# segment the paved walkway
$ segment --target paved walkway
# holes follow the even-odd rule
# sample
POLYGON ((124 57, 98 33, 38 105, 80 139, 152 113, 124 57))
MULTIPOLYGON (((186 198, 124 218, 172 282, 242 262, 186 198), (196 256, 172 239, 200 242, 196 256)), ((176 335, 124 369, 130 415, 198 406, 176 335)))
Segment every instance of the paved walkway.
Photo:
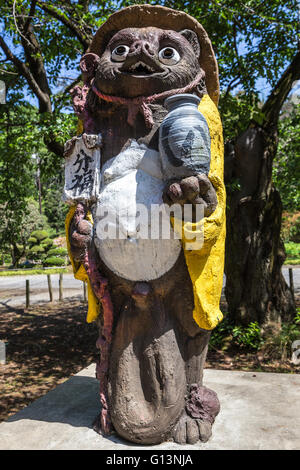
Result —
MULTIPOLYGON (((49 296, 47 276, 43 274, 43 275, 12 276, 0 277, 0 306, 16 306, 25 305, 26 278, 30 283, 30 305, 49 301, 49 296)), ((83 298, 83 283, 80 281, 74 278, 73 274, 63 274, 63 296, 65 299, 74 297, 83 298)), ((53 299, 58 301, 59 295, 59 274, 51 274, 51 278, 53 291, 53 299)))
MULTIPOLYGON (((22 276, 0 277, 0 306, 12 306, 25 305, 25 280, 30 279, 30 303, 35 304, 41 302, 45 302, 49 301, 49 295, 46 275, 32 275, 22 276)), ((72 274, 63 274, 63 292, 64 298, 76 297, 81 298, 83 297, 83 286, 81 281, 76 280, 72 274)), ((296 294, 300 294, 300 266, 295 266, 293 269, 293 275, 295 291, 296 294)), ((51 275, 54 299, 54 300, 58 300, 58 283, 59 275, 56 274, 51 275)), ((284 267, 283 269, 283 273, 287 283, 289 284, 289 279, 288 268, 284 267)), ((225 275, 224 277, 224 281, 223 285, 225 285, 225 275)))
POLYGON ((115 436, 108 438, 101 437, 92 430, 91 424, 99 409, 98 393, 99 387, 95 375, 95 365, 93 364, 77 374, 0 425, 0 449, 7 450, 29 449, 34 450, 78 450, 135 450, 139 449, 164 450, 211 450, 248 449, 267 450, 275 449, 291 450, 300 449, 300 375, 232 371, 206 370, 204 374, 204 384, 217 392, 221 403, 221 411, 216 420, 213 430, 213 437, 205 444, 180 446, 170 442, 155 446, 147 446, 143 447, 126 442, 115 436))

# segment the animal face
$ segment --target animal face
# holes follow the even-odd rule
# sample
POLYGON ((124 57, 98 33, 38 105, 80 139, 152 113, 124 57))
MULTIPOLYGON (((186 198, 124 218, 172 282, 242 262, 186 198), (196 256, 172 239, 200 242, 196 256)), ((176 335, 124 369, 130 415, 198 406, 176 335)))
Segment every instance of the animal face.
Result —
POLYGON ((107 94, 126 97, 147 96, 165 91, 170 89, 181 88, 189 84, 196 76, 200 70, 199 60, 200 48, 196 34, 189 30, 178 32, 151 27, 145 28, 128 28, 120 30, 112 36, 98 62, 95 74, 95 84, 98 89, 107 94))

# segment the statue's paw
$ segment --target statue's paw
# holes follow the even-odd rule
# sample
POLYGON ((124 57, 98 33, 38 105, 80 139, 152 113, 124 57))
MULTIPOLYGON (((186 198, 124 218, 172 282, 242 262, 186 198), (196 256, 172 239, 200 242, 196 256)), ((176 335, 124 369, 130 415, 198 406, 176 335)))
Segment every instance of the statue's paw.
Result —
POLYGON ((76 225, 72 223, 70 229, 70 239, 71 245, 80 248, 85 248, 92 239, 92 224, 87 220, 82 220, 76 225))
POLYGON ((88 210, 86 206, 82 203, 78 203, 72 220, 70 224, 69 231, 69 235, 70 247, 72 255, 75 261, 80 262, 83 260, 87 249, 92 240, 92 235, 93 227, 90 221, 85 218, 87 215, 88 210))
POLYGON ((199 419, 195 419, 188 416, 185 411, 180 418, 174 429, 173 434, 173 438, 176 443, 181 444, 194 444, 199 441, 199 440, 206 443, 211 436, 212 432, 212 425, 207 421, 203 421, 199 419))
POLYGON ((185 406, 185 410, 176 425, 173 432, 173 438, 175 442, 182 444, 186 443, 193 444, 199 440, 205 443, 210 437, 212 432, 211 430, 215 419, 220 410, 220 404, 216 392, 204 386, 196 384, 191 384, 189 387, 189 393, 186 399, 185 406))
POLYGON ((207 175, 203 174, 198 174, 198 175, 187 177, 179 181, 174 181, 166 187, 163 193, 163 201, 169 205, 178 204, 182 205, 190 203, 194 205, 198 204, 203 206, 204 216, 208 216, 212 214, 216 208, 217 204, 217 198, 215 190, 207 175))

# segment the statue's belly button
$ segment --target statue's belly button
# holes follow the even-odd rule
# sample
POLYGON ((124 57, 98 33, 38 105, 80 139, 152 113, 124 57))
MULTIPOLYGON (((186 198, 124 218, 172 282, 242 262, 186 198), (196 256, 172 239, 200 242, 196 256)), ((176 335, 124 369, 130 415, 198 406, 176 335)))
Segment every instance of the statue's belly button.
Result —
POLYGON ((100 193, 97 205, 96 230, 95 243, 102 261, 114 272, 121 277, 134 281, 146 281, 158 278, 170 270, 177 260, 181 250, 181 244, 179 239, 174 238, 173 232, 168 219, 164 216, 164 226, 160 225, 152 226, 159 223, 157 217, 159 208, 163 204, 162 197, 164 181, 152 176, 141 170, 132 170, 123 176, 109 182, 100 193))

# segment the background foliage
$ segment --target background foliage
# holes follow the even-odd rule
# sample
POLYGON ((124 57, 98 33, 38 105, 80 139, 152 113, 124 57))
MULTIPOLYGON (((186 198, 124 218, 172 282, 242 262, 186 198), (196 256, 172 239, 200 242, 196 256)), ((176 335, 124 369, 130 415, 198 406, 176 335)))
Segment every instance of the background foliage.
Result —
MULTIPOLYGON (((63 182, 62 144, 76 132, 76 118, 72 112, 69 91, 80 80, 79 61, 95 32, 111 13, 125 6, 142 2, 137 1, 57 0, 50 2, 34 0, 0 0, 0 79, 7 84, 7 104, 0 106, 0 241, 1 251, 12 250, 14 261, 19 257, 17 245, 24 246, 31 230, 47 224, 58 233, 63 232, 66 209, 60 198, 63 182), (40 176, 43 218, 38 216, 37 206, 33 209, 33 200, 38 202, 39 196, 37 174, 39 170, 40 176)), ((186 11, 202 23, 212 41, 219 65, 221 90, 220 109, 223 121, 225 142, 229 142, 246 129, 251 120, 260 122, 262 118, 262 104, 298 51, 299 43, 299 7, 296 0, 261 2, 257 0, 206 0, 195 2, 166 0, 162 2, 148 2, 186 11)), ((280 141, 273 171, 274 182, 280 191, 284 208, 289 214, 299 208, 299 104, 285 110, 280 121, 280 141)))

